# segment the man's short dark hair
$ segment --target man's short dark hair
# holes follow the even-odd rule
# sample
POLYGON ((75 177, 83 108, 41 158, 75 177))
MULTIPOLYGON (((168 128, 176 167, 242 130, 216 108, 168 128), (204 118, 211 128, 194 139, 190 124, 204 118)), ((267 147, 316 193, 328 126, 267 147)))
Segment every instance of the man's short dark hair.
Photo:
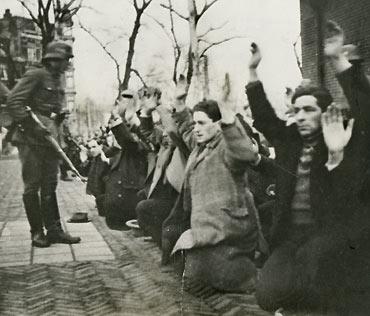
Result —
POLYGON ((196 104, 193 110, 193 113, 197 111, 199 111, 203 112, 214 122, 215 122, 221 119, 221 114, 217 102, 213 100, 204 100, 206 101, 202 101, 196 104))
POLYGON ((292 97, 292 104, 296 103, 295 102, 299 97, 309 95, 314 97, 317 99, 317 103, 320 108, 321 108, 322 112, 325 112, 327 107, 333 102, 333 99, 330 93, 326 88, 309 84, 310 85, 298 86, 296 89, 292 97))

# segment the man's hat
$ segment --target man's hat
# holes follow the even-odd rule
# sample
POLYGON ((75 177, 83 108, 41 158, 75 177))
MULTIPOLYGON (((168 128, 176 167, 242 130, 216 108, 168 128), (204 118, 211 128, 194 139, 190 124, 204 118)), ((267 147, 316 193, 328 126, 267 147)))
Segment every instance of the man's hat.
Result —
POLYGON ((72 46, 64 42, 58 41, 54 41, 50 43, 46 46, 45 55, 43 56, 43 60, 52 59, 66 59, 74 57, 74 56, 72 52, 72 46))
POLYGON ((72 217, 66 222, 73 223, 86 223, 91 221, 89 219, 87 213, 81 212, 77 212, 72 215, 72 217))

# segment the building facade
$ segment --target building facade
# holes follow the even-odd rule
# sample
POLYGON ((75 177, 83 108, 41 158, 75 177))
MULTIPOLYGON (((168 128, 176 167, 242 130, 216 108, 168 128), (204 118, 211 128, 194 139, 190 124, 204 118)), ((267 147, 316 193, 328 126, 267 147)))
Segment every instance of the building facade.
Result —
POLYGON ((326 20, 334 20, 342 27, 346 35, 345 44, 354 44, 358 46, 361 55, 364 60, 363 64, 366 71, 370 73, 370 0, 300 0, 301 10, 302 57, 303 73, 304 78, 310 79, 317 84, 322 84, 326 86, 334 96, 337 102, 346 103, 343 93, 323 55, 323 48, 325 25, 326 20))
POLYGON ((4 14, 0 21, 0 42, 1 46, 0 55, 0 80, 5 83, 10 88, 20 76, 30 67, 39 63, 42 57, 41 32, 31 19, 12 15, 9 9, 6 9, 4 14))
MULTIPOLYGON (((19 79, 27 69, 41 63, 42 55, 42 38, 41 31, 31 19, 12 15, 9 9, 6 9, 2 19, 0 19, 0 43, 2 43, 0 53, 0 80, 4 82, 8 87, 12 86, 9 79, 14 75, 15 79, 19 79), (8 58, 10 54, 13 64, 13 66, 8 58)), ((73 65, 65 74, 66 107, 72 112, 75 104, 75 97, 74 68, 73 65)), ((73 47, 74 38, 72 32, 72 23, 65 23, 67 24, 56 25, 55 39, 65 41, 73 47)))

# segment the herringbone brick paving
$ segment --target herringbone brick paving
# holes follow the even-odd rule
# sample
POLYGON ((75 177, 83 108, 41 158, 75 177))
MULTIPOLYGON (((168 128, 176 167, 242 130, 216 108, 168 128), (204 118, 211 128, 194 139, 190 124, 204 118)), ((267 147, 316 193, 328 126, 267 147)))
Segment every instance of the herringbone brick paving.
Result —
MULTIPOLYGON (((107 228, 103 218, 98 216, 91 198, 85 195, 84 187, 80 182, 59 183, 58 196, 61 209, 69 215, 77 211, 89 211, 89 217, 114 255, 114 259, 108 260, 98 254, 91 260, 0 267, 0 315, 142 315, 270 315, 258 308, 253 295, 223 294, 194 282, 182 279, 171 267, 160 267, 160 251, 154 244, 137 237, 132 231, 124 232, 112 231, 107 228)), ((19 163, 15 160, 0 160, 0 234, 6 223, 25 219, 21 201, 22 188, 19 169, 19 163)), ((0 255, 10 256, 10 253, 0 255)))

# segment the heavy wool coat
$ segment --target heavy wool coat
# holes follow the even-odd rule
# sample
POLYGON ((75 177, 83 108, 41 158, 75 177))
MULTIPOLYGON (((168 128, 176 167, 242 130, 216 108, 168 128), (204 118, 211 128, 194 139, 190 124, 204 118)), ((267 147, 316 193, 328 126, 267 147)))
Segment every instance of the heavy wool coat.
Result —
MULTIPOLYGON (((317 241, 314 251, 317 259, 314 266, 310 266, 311 270, 317 270, 315 282, 328 285, 328 288, 335 290, 346 290, 351 294, 359 292, 365 293, 370 285, 369 271, 370 259, 370 208, 368 200, 364 199, 360 194, 366 185, 367 177, 365 172, 369 170, 370 156, 370 123, 370 85, 363 73, 354 67, 338 75, 338 80, 343 89, 351 108, 351 112, 355 122, 351 139, 344 151, 344 158, 340 165, 329 172, 325 166, 328 156, 327 149, 322 136, 314 149, 314 153, 310 175, 310 200, 315 226, 308 239, 317 241), (337 275, 330 280, 330 275, 337 275)), ((277 183, 276 187, 277 203, 274 218, 274 224, 272 238, 274 248, 282 249, 288 240, 292 227, 291 204, 295 189, 297 165, 302 151, 303 143, 295 124, 288 126, 278 118, 266 97, 262 84, 258 81, 247 85, 246 90, 254 119, 254 126, 272 143, 276 151, 277 183)))
MULTIPOLYGON (((175 252, 181 249, 195 250, 197 265, 194 261, 194 266, 202 266, 203 278, 210 277, 212 285, 227 290, 233 290, 238 288, 239 283, 250 277, 253 272, 249 269, 245 270, 250 262, 248 255, 254 252, 257 242, 257 229, 253 199, 249 191, 246 195, 246 186, 244 173, 247 163, 256 159, 256 154, 252 149, 252 143, 238 120, 232 125, 223 126, 221 131, 210 141, 206 145, 204 149, 199 146, 195 146, 190 156, 186 167, 184 185, 172 211, 163 226, 162 250, 165 262, 171 251, 175 252), (228 276, 214 270, 222 266, 231 270, 228 276), (210 267, 208 262, 213 262, 210 267), (206 270, 204 265, 208 265, 206 270)), ((188 145, 192 143, 192 123, 190 111, 178 112, 179 131, 188 145)))
MULTIPOLYGON (((367 205, 359 199, 359 194, 364 184, 366 171, 369 165, 369 113, 370 102, 363 87, 368 82, 364 77, 360 77, 357 69, 351 69, 337 76, 351 106, 351 110, 355 119, 355 124, 351 139, 345 150, 344 159, 338 167, 329 172, 325 166, 328 155, 326 146, 322 137, 316 146, 311 169, 310 180, 310 190, 311 206, 318 229, 329 230, 337 230, 346 234, 349 239, 353 240, 360 237, 370 226, 368 212, 365 211, 367 205)), ((297 179, 296 174, 299 158, 301 154, 303 143, 295 124, 288 126, 278 118, 266 97, 261 82, 256 82, 248 85, 246 89, 254 120, 254 125, 271 143, 275 148, 276 153, 277 183, 276 187, 277 205, 274 218, 273 237, 274 245, 278 244, 286 238, 291 224, 290 220, 291 204, 297 179)))
POLYGON ((149 145, 140 139, 135 139, 132 133, 122 120, 116 120, 111 129, 118 143, 123 149, 110 159, 109 170, 107 173, 105 185, 105 200, 104 205, 107 217, 121 217, 127 220, 135 217, 135 208, 138 201, 137 192, 144 187, 147 171, 147 154, 150 150, 149 145))
POLYGON ((157 153, 151 153, 148 158, 148 166, 147 175, 145 183, 145 193, 147 198, 149 199, 162 178, 163 173, 164 173, 171 186, 178 192, 180 192, 183 181, 186 162, 189 155, 189 151, 183 141, 175 131, 168 131, 170 139, 169 144, 164 144, 162 140, 163 138, 163 130, 155 127, 151 117, 142 117, 140 128, 142 135, 156 147, 160 147, 157 153))

